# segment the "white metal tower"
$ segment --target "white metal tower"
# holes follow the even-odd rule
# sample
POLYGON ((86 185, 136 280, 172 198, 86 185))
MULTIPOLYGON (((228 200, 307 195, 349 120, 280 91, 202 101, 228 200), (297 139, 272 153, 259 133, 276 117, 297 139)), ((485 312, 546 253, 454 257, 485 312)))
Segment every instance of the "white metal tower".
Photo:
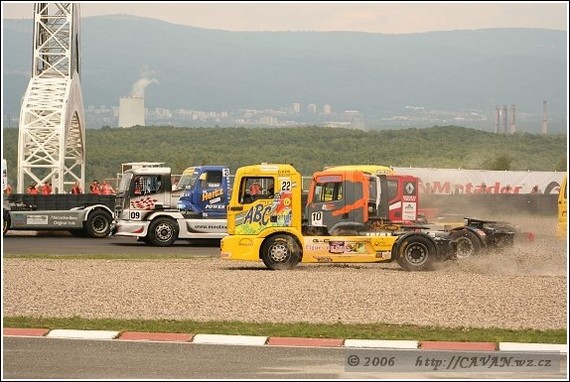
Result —
POLYGON ((17 192, 22 194, 29 183, 39 183, 52 182, 53 193, 66 193, 65 186, 70 186, 78 180, 83 190, 85 183, 85 121, 80 79, 80 7, 78 3, 34 3, 33 58, 32 75, 22 102, 20 118, 18 152, 18 179, 17 192))

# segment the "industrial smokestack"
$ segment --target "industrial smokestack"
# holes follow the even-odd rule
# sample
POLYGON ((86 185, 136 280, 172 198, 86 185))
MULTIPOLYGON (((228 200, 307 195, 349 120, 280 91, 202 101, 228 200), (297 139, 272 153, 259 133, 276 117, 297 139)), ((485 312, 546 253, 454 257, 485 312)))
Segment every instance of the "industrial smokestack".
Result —
POLYGON ((130 97, 120 97, 119 114, 119 119, 118 126, 125 128, 138 125, 141 126, 145 126, 145 112, 144 103, 145 89, 151 84, 160 84, 153 76, 153 72, 146 67, 142 67, 139 78, 133 85, 130 97))
POLYGON ((513 134, 516 132, 516 126, 515 109, 515 105, 511 105, 511 118, 510 133, 513 134))
POLYGON ((144 98, 140 97, 120 97, 119 116, 118 127, 126 128, 136 126, 145 126, 145 121, 144 98))
POLYGON ((498 105, 496 105, 495 108, 495 133, 498 134, 499 132, 500 114, 500 109, 498 105))
POLYGON ((543 109, 542 128, 542 134, 546 135, 547 133, 547 101, 543 101, 543 109))
POLYGON ((503 125, 504 133, 507 134, 508 134, 508 127, 507 123, 508 119, 507 110, 507 106, 505 105, 503 105, 503 125))

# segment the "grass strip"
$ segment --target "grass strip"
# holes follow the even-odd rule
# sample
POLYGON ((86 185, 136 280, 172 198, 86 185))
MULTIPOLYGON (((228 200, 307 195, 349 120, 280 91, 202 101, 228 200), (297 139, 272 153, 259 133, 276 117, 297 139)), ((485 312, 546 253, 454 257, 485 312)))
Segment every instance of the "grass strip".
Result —
POLYGON ((133 331, 205 334, 227 334, 244 335, 318 338, 367 339, 435 341, 490 342, 515 342, 567 344, 567 329, 542 330, 514 330, 495 328, 447 328, 432 326, 398 325, 388 324, 340 324, 288 323, 256 323, 232 321, 211 321, 205 322, 185 320, 129 320, 107 319, 89 319, 78 317, 65 318, 12 316, 3 318, 3 326, 7 328, 34 328, 61 329, 133 331))

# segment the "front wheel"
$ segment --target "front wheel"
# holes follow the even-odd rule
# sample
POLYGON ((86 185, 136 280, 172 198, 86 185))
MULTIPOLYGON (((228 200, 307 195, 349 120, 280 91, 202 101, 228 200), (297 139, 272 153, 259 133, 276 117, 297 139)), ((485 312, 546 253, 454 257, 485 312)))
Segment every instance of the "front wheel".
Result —
POLYGON ((177 223, 173 220, 169 218, 157 218, 150 224, 148 234, 145 241, 152 245, 159 246, 172 246, 178 237, 178 232, 179 232, 177 223))
POLYGON ((294 269, 300 261, 300 250, 297 243, 291 236, 285 235, 276 235, 266 240, 261 249, 261 258, 268 269, 275 270, 287 270, 294 269))
POLYGON ((402 268, 408 271, 419 271, 432 270, 437 254, 437 249, 431 238, 421 235, 413 234, 402 238, 394 244, 396 245, 395 252, 396 260, 402 268))
POLYGON ((94 238, 104 238, 110 235, 111 231, 112 217, 109 213, 102 211, 92 211, 89 215, 84 225, 84 228, 88 236, 94 238))
POLYGON ((482 250, 482 245, 479 239, 476 234, 472 232, 467 229, 460 229, 462 230, 453 231, 449 236, 451 240, 456 240, 457 244, 456 256, 458 259, 465 258, 478 254, 482 250))

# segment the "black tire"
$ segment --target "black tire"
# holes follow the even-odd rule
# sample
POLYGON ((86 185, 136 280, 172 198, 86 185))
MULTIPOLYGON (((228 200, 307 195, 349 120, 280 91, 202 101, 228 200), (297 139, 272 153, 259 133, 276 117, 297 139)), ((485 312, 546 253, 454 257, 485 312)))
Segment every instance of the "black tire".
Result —
POLYGON ((275 270, 287 270, 294 269, 300 261, 300 250, 296 241, 291 236, 280 234, 282 235, 276 235, 267 239, 263 244, 261 250, 261 258, 268 269, 275 270))
POLYGON ((433 241, 427 236, 418 234, 404 235, 394 245, 396 246, 395 251, 396 260, 402 268, 408 271, 423 271, 432 270, 437 256, 437 249, 433 241))
POLYGON ((84 225, 84 229, 87 235, 92 238, 104 238, 109 236, 111 232, 112 216, 108 212, 102 211, 92 211, 89 215, 84 225))
POLYGON ((482 244, 476 234, 467 229, 463 229, 454 231, 450 234, 449 238, 457 241, 456 258, 460 259, 469 257, 480 253, 482 249, 482 244))
POLYGON ((165 217, 159 217, 152 221, 149 227, 148 233, 145 242, 155 246, 172 246, 177 239, 179 232, 179 228, 177 224, 173 219, 165 217))
POLYGON ((9 229, 11 223, 10 220, 10 216, 8 211, 7 210, 3 210, 3 236, 6 235, 6 234, 9 229))

